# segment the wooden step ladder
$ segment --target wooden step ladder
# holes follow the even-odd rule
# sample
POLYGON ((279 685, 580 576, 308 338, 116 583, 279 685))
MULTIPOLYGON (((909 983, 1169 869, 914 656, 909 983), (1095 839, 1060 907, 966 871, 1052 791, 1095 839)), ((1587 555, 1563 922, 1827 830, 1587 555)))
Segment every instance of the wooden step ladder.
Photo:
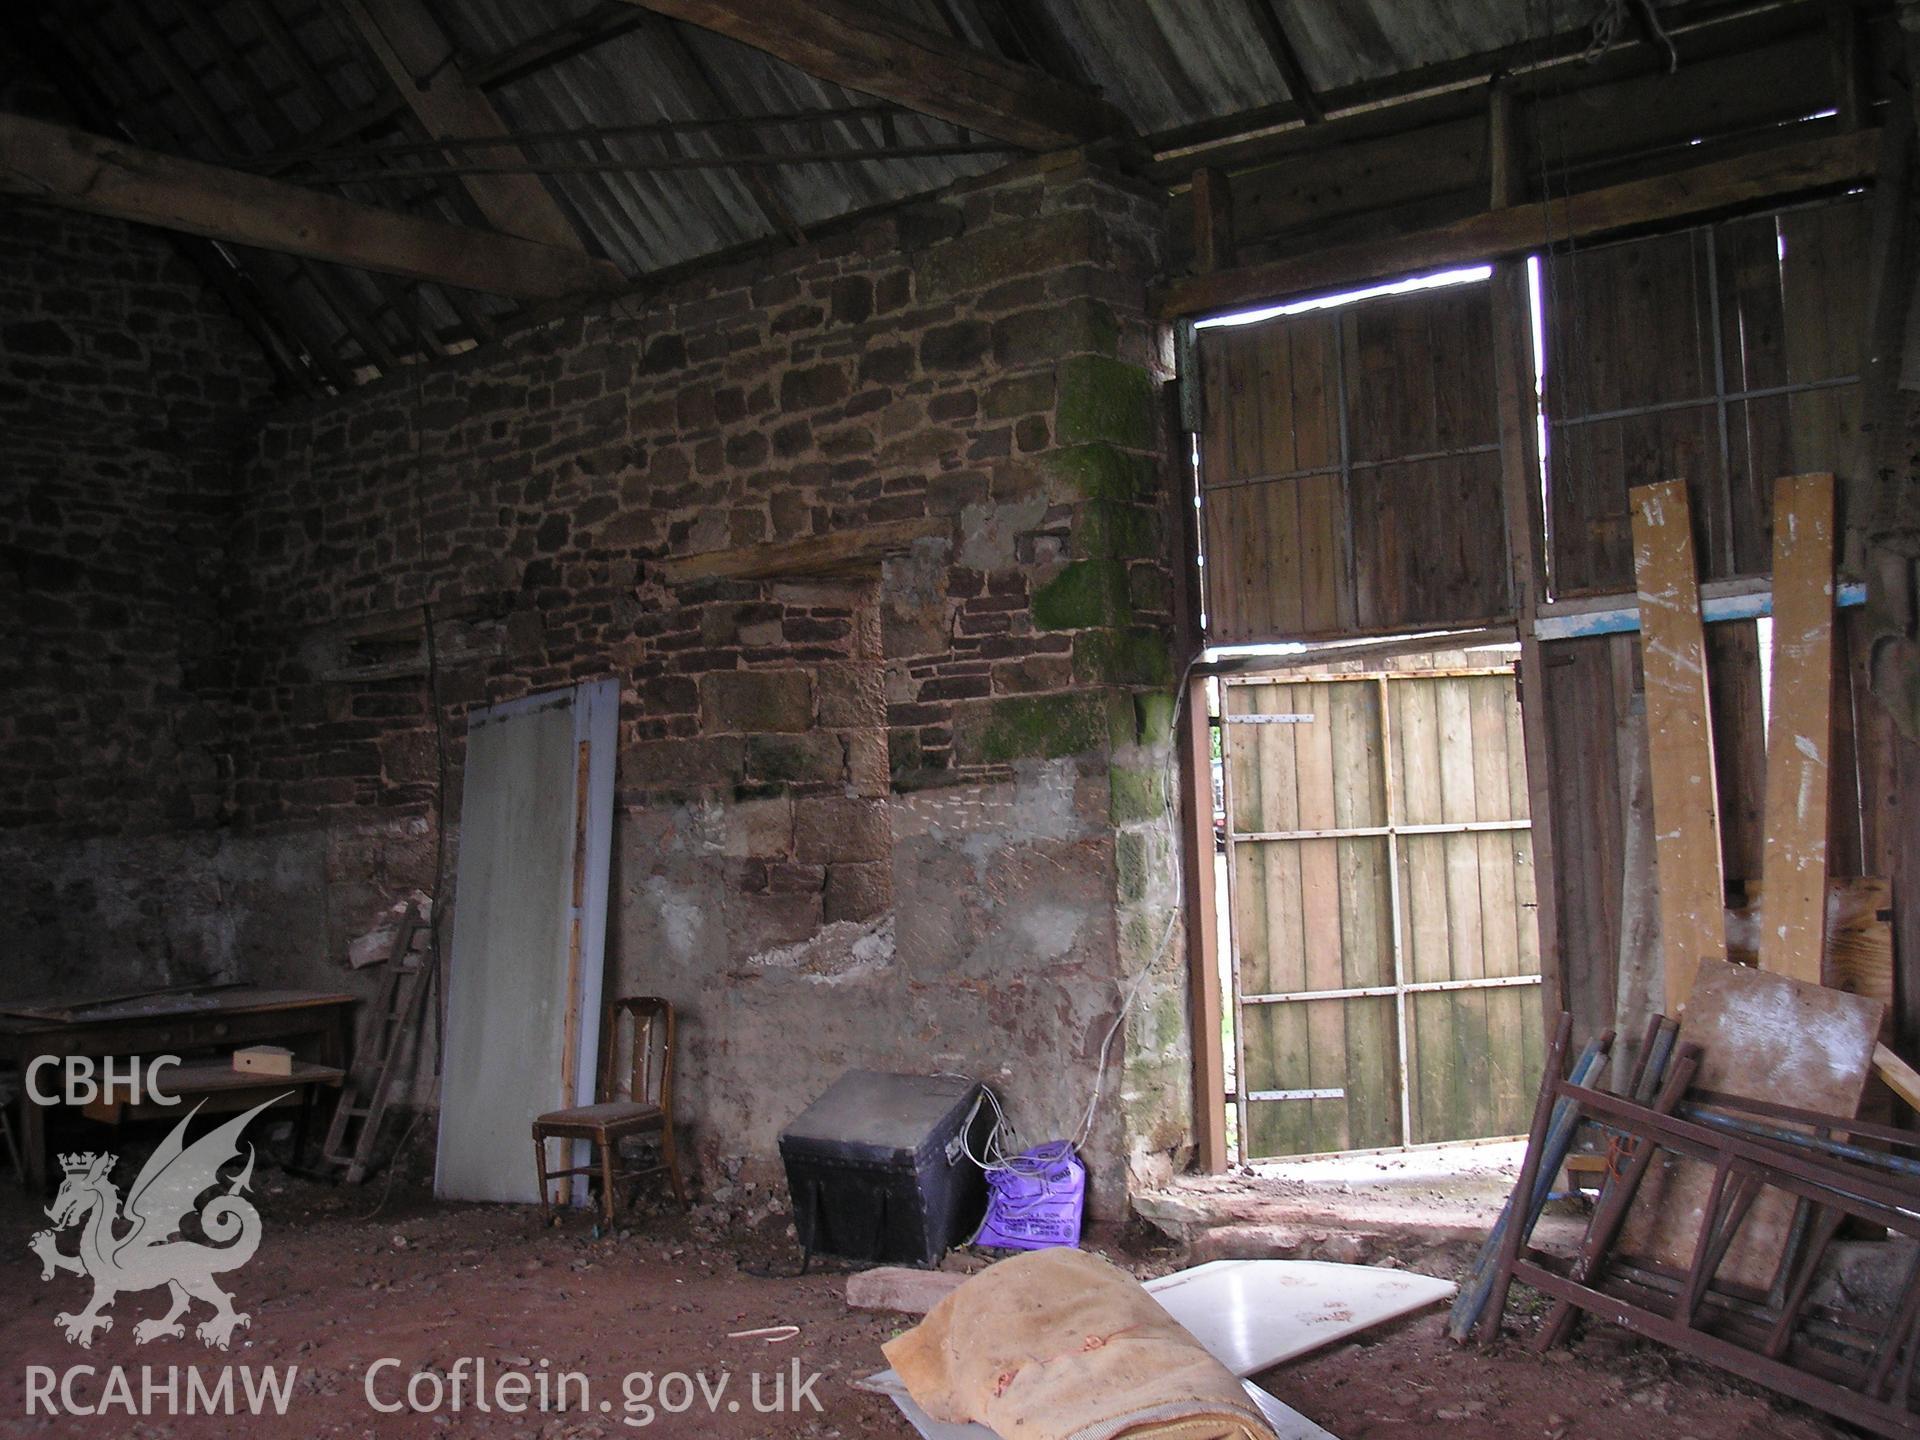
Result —
POLYGON ((345 1167, 345 1184, 356 1185, 366 1180, 382 1121, 389 1104, 405 1037, 416 1032, 426 998, 432 987, 435 950, 431 943, 420 956, 413 953, 414 938, 426 925, 416 905, 409 904, 397 930, 377 1006, 375 1028, 364 1059, 358 1056, 344 1083, 322 1151, 326 1164, 345 1167))

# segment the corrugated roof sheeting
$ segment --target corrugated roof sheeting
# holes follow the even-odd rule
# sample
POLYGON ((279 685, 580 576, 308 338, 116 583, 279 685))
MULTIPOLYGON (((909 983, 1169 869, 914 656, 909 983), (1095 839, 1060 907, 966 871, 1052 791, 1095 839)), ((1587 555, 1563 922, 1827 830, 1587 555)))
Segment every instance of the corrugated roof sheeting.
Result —
MULTIPOLYGON (((343 116, 374 114, 398 97, 335 0, 86 0, 47 11, 44 24, 126 104, 126 120, 145 142, 221 163, 268 154, 320 133, 342 150, 430 138, 406 111, 344 139, 343 116)), ((452 41, 452 56, 471 71, 588 20, 621 31, 492 88, 491 99, 509 130, 520 133, 838 110, 877 103, 710 32, 592 0, 424 0, 452 41)), ((1265 109, 1290 98, 1254 10, 1269 0, 862 0, 910 22, 1091 85, 1144 136, 1265 109)), ((931 191, 1014 158, 1004 152, 721 168, 644 168, 547 174, 543 180, 581 230, 584 244, 636 278, 781 233, 931 191)), ((1576 29, 1591 22, 1603 0, 1459 0, 1443 7, 1395 0, 1272 0, 1310 83, 1329 90, 1576 29)), ((512 302, 276 257, 248 256, 310 342, 337 346, 334 358, 363 371, 384 368, 376 350, 400 359, 484 334, 512 302)), ((886 116, 839 116, 802 126, 587 138, 525 144, 535 162, 628 161, 821 147, 866 150, 992 142, 940 121, 897 110, 886 116)), ((335 185, 350 198, 464 224, 482 223, 461 178, 441 176, 335 185)), ((296 183, 325 185, 329 169, 295 167, 279 172, 296 183)), ((458 158, 500 164, 511 152, 470 150, 458 158)), ((446 159, 427 151, 395 164, 444 167, 446 159)))
POLYGON ((1036 7, 1077 55, 1104 98, 1124 111, 1144 135, 1276 103, 1290 98, 1261 41, 1249 8, 1259 0, 1032 0, 1036 7))
POLYGON ((1317 88, 1331 89, 1402 73, 1437 62, 1508 47, 1533 38, 1545 39, 1550 13, 1563 31, 1588 22, 1601 7, 1597 4, 1541 4, 1531 0, 1507 4, 1409 4, 1402 0, 1319 0, 1295 8, 1298 19, 1294 40, 1301 53, 1303 65, 1317 88))
MULTIPOLYGON (((724 103, 724 113, 745 117, 873 103, 724 38, 658 20, 501 88, 492 99, 515 129, 531 130, 719 118, 709 97, 688 84, 684 60, 724 103), (677 45, 682 56, 660 53, 677 45)), ((663 170, 549 176, 549 184, 581 213, 610 257, 632 276, 671 266, 774 233, 741 170, 663 170)), ((937 158, 771 166, 761 172, 803 226, 935 188, 999 162, 994 158, 937 158)), ((466 54, 500 54, 543 33, 551 23, 580 19, 595 7, 582 1, 536 14, 510 0, 450 0, 441 15, 466 54)), ((955 143, 961 136, 953 127, 904 113, 895 124, 899 143, 955 143)), ((829 124, 827 144, 870 149, 884 143, 877 124, 855 120, 829 124)), ((608 158, 644 159, 668 153, 653 136, 603 139, 594 146, 608 158)), ((672 146, 691 155, 734 153, 741 147, 721 132, 673 137, 672 146)), ((798 128, 764 132, 768 149, 809 142, 798 128)), ((533 147, 542 157, 586 158, 580 144, 533 147)))

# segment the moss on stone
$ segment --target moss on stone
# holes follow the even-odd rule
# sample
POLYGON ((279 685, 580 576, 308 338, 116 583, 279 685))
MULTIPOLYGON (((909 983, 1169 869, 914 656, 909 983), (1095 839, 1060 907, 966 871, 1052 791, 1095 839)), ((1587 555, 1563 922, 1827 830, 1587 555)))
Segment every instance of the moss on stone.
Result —
POLYGON ((977 291, 1026 275, 1042 273, 1093 255, 1094 227, 1090 213, 1065 211, 1036 219, 998 225, 953 239, 928 250, 917 266, 916 292, 924 299, 937 299, 977 291))
POLYGON ((1154 444, 1155 408, 1153 379, 1145 369, 1091 353, 1060 361, 1055 433, 1063 443, 1106 442, 1132 450, 1150 450, 1154 444))
POLYGON ((1144 507, 1098 499, 1082 506, 1072 519, 1071 541, 1073 553, 1079 557, 1124 559, 1149 558, 1158 554, 1159 536, 1155 514, 1144 507))
POLYGON ((1093 559, 1072 562, 1034 593, 1030 604, 1034 626, 1043 631, 1072 630, 1124 625, 1131 619, 1130 589, 1125 565, 1111 560, 1093 559))
POLYGON ((1145 899, 1149 886, 1148 866, 1149 849, 1145 835, 1137 832, 1120 832, 1115 837, 1115 856, 1117 896, 1121 904, 1133 903, 1145 899))
POLYGON ((1147 746, 1171 744, 1176 710, 1176 697, 1173 691, 1141 691, 1132 696, 1136 722, 1135 743, 1147 746))
MULTIPOLYGON (((1168 935, 1165 912, 1156 907, 1148 907, 1127 917, 1120 926, 1117 947, 1126 973, 1133 973, 1154 964, 1162 958, 1162 943, 1168 935)), ((1149 887, 1161 863, 1153 855, 1147 854, 1145 871, 1149 887)))
POLYGON ((1052 405, 1055 395, 1055 376, 1046 369, 1031 374, 1003 379, 988 386, 982 398, 982 412, 989 420, 1003 420, 1044 411, 1052 405))
POLYGON ((1109 356, 1117 350, 1119 343, 1119 326, 1111 309, 1103 303, 1089 298, 1084 298, 1070 303, 1062 313, 1062 343, 1068 350, 1086 350, 1109 356))
POLYGON ((1158 565, 1134 565, 1131 570, 1130 583, 1132 602, 1136 611, 1170 613, 1174 607, 1171 577, 1165 569, 1158 565))
POLYGON ((1116 825, 1163 818, 1166 810, 1164 780, 1158 770, 1115 766, 1109 772, 1110 794, 1110 817, 1116 825))
POLYGON ((1100 750, 1106 730, 1100 697, 1080 692, 1006 697, 970 708, 955 717, 955 751, 963 764, 1000 763, 1027 758, 1055 758, 1100 750))
POLYGON ((1111 684, 1148 687, 1168 687, 1173 679, 1169 640, 1157 630, 1135 628, 1094 631, 1077 636, 1074 643, 1074 672, 1076 681, 1085 684, 1111 684))
POLYGON ((1148 1008, 1152 1033, 1160 1046, 1176 1045, 1187 1032, 1188 1023, 1186 993, 1182 987, 1176 985, 1167 987, 1158 994, 1148 1008))
POLYGON ((1056 494, 1122 502, 1141 499, 1151 494, 1154 488, 1154 463, 1146 456, 1126 453, 1107 443, 1092 442, 1062 447, 1045 456, 1043 463, 1049 475, 1056 483, 1056 494))

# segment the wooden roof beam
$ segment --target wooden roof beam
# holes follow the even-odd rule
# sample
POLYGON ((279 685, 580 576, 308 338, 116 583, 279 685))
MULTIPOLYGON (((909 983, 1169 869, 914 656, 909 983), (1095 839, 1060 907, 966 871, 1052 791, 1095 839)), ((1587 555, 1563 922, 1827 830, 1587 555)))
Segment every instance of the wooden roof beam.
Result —
MULTIPOLYGON (((293 124, 217 19, 205 8, 188 5, 180 10, 185 25, 215 57, 249 106, 252 118, 279 142, 293 138, 293 124)), ((398 366, 398 355, 383 335, 378 308, 367 314, 368 307, 348 286, 344 277, 326 268, 302 261, 299 268, 360 347, 363 361, 389 374, 398 366)), ((242 139, 168 40, 148 31, 141 43, 178 94, 198 93, 202 109, 211 111, 214 117, 204 136, 232 154, 245 153, 242 139)), ((403 303, 404 285, 388 276, 374 276, 374 286, 401 326, 411 331, 421 353, 435 352, 438 339, 410 320, 411 308, 403 303)), ((174 140, 181 150, 189 148, 176 133, 174 140)), ((127 138, 138 139, 138 133, 130 130, 127 138)), ((306 73, 296 65, 296 75, 306 73)))
MULTIPOLYGON (((1324 116, 1337 119, 1483 85, 1495 74, 1514 74, 1534 86, 1534 74, 1569 65, 1581 66, 1592 41, 1591 27, 1583 24, 1572 30, 1329 88, 1316 94, 1324 116)), ((1214 153, 1258 138, 1273 139, 1306 121, 1299 103, 1292 97, 1280 103, 1178 126, 1142 138, 1156 155, 1155 178, 1182 178, 1199 164, 1230 168, 1244 161, 1214 153)), ((1716 49, 1722 35, 1777 34, 1784 27, 1819 23, 1818 0, 1694 0, 1668 20, 1669 33, 1679 42, 1684 59, 1716 49)), ((1655 48, 1636 35, 1617 44, 1600 62, 1603 66, 1619 58, 1642 58, 1655 48)))
POLYGON ((1378 239, 1286 256, 1262 263, 1173 281, 1155 295, 1155 313, 1165 320, 1216 313, 1448 266, 1481 263, 1558 244, 1867 181, 1877 174, 1877 134, 1871 130, 1795 142, 1763 152, 1535 202, 1489 209, 1452 223, 1378 239))
MULTIPOLYGON (((421 0, 336 0, 336 5, 429 135, 442 140, 500 136, 510 129, 483 92, 463 76, 454 57, 452 42, 421 0)), ((529 173, 491 174, 464 175, 463 184, 491 226, 502 233, 558 248, 585 251, 579 233, 537 175, 529 173)), ((505 153, 525 161, 525 151, 516 149, 505 153)))
POLYGON ((627 284, 617 267, 568 249, 408 216, 275 181, 139 148, 74 128, 12 115, 0 115, 0 192, 231 243, 522 299, 551 299, 617 291, 627 284))
POLYGON ((1301 120, 1307 124, 1319 124, 1326 118, 1326 113, 1306 74, 1302 61, 1282 18, 1277 0, 1247 0, 1249 12, 1262 41, 1280 74, 1292 102, 1297 106, 1301 120))
POLYGON ((847 0, 629 0, 636 5, 713 32, 759 50, 812 76, 1034 151, 1058 149, 1127 134, 1131 129, 1122 113, 1096 97, 940 33, 847 0))

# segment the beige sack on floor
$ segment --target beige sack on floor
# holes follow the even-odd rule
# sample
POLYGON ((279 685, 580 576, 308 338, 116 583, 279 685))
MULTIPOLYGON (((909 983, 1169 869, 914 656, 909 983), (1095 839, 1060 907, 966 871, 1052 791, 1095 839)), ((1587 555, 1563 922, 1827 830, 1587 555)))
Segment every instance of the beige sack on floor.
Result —
POLYGON ((1121 1436, 1171 1440, 1273 1440, 1273 1435, 1237 1379, 1194 1340, 1133 1277, 1105 1261, 1073 1249, 1049 1249, 1004 1260, 983 1271, 936 1305, 919 1326, 882 1347, 915 1402, 937 1421, 983 1423, 1006 1440, 1111 1440, 1121 1436))

